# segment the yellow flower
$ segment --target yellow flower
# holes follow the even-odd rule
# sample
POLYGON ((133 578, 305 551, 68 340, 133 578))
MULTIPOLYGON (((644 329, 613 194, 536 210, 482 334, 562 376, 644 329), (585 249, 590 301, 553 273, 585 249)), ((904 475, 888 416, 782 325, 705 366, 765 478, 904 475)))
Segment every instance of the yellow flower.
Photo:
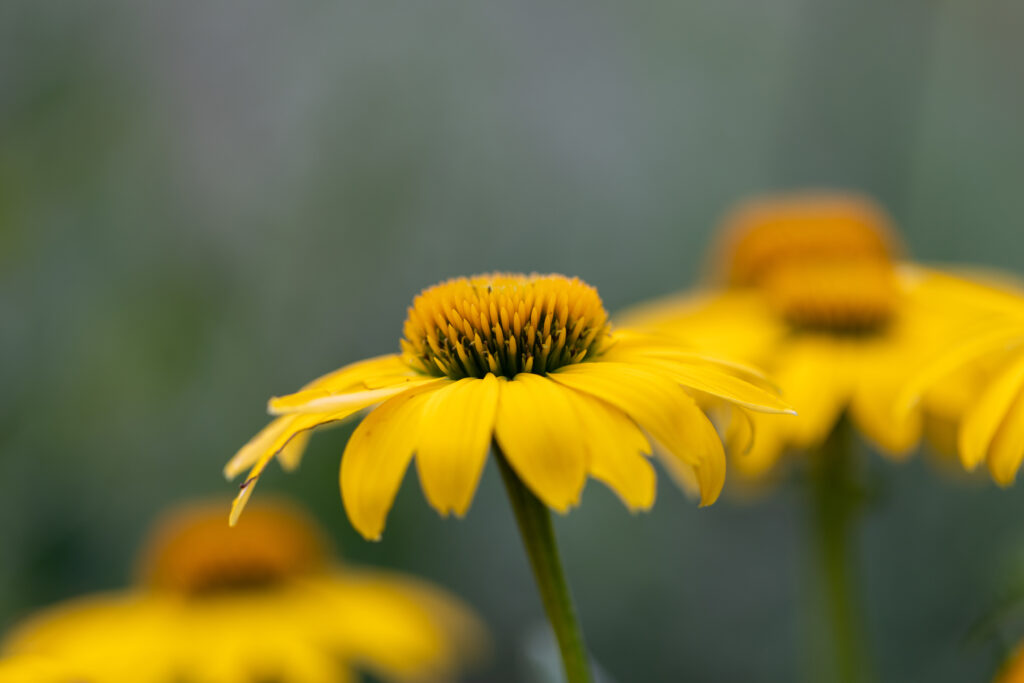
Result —
POLYGON ((989 273, 974 274, 971 282, 965 284, 961 279, 939 282, 947 288, 941 294, 945 305, 967 318, 953 343, 912 375, 898 397, 896 410, 909 410, 918 405, 948 435, 937 444, 944 451, 958 454, 963 467, 970 471, 985 463, 993 479, 1001 486, 1012 485, 1024 457, 1024 292, 1014 283, 989 273))
POLYGON ((26 654, 0 658, 0 683, 87 683, 87 679, 76 674, 74 670, 63 666, 53 660, 35 655, 26 654))
POLYGON ((74 600, 38 613, 11 633, 5 643, 6 652, 54 658, 74 666, 98 683, 168 683, 182 679, 196 683, 251 683, 268 680, 309 683, 355 680, 355 670, 366 670, 386 680, 446 680, 481 649, 483 629, 465 607, 441 591, 416 580, 387 572, 331 567, 322 538, 308 520, 287 506, 257 505, 236 529, 228 529, 218 505, 196 505, 174 512, 158 527, 140 561, 140 585, 128 590, 74 600))
POLYGON ((724 483, 725 463, 721 441, 696 400, 709 396, 744 409, 776 413, 790 410, 776 395, 756 384, 756 373, 685 350, 672 343, 612 330, 597 291, 579 280, 556 275, 492 274, 451 280, 422 291, 408 311, 400 353, 354 363, 314 381, 297 393, 270 400, 269 412, 279 416, 237 453, 224 470, 230 478, 252 467, 233 506, 232 521, 237 519, 263 469, 276 455, 285 468, 296 467, 311 429, 352 416, 367 407, 377 405, 355 430, 343 454, 340 475, 341 497, 352 524, 367 539, 379 538, 392 502, 414 453, 421 485, 429 503, 442 514, 463 515, 470 506, 493 438, 517 475, 542 502, 561 513, 578 502, 588 474, 610 486, 632 510, 650 508, 655 496, 655 475, 644 455, 651 452, 648 436, 660 446, 664 465, 679 481, 696 483, 704 505, 715 501, 724 483))
POLYGON ((797 418, 782 421, 762 414, 754 417, 758 437, 749 451, 735 457, 732 464, 747 477, 759 477, 771 470, 785 450, 821 447, 841 416, 847 413, 859 430, 891 456, 906 454, 917 442, 921 431, 921 414, 907 410, 900 419, 893 418, 893 398, 898 390, 896 378, 943 342, 957 323, 933 290, 936 273, 899 261, 900 246, 884 212, 867 199, 846 193, 789 194, 755 200, 740 206, 726 222, 716 254, 715 286, 709 290, 681 295, 637 309, 623 319, 631 325, 658 330, 702 349, 719 351, 764 368, 779 385, 783 397, 796 408, 797 418))

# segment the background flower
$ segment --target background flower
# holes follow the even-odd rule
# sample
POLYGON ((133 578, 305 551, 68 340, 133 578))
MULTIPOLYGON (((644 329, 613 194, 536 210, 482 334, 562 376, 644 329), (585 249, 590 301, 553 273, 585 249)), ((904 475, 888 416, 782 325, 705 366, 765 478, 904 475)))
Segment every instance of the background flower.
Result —
POLYGON ((289 505, 263 503, 252 509, 246 523, 233 530, 224 523, 222 508, 214 504, 186 506, 171 511, 154 530, 141 557, 139 582, 135 588, 76 599, 39 612, 8 634, 3 647, 8 652, 54 659, 98 683, 194 681, 198 683, 256 683, 267 680, 297 683, 330 683, 359 680, 361 670, 390 681, 453 681, 464 666, 483 654, 484 628, 459 600, 416 578, 367 569, 333 567, 319 530, 289 505))

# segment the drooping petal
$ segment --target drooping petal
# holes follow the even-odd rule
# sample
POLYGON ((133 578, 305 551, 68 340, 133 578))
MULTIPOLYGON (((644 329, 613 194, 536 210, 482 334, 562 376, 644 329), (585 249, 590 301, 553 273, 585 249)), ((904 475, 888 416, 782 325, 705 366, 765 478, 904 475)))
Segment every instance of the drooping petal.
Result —
POLYGON ((320 377, 304 385, 301 390, 326 389, 337 392, 344 391, 358 385, 367 385, 366 388, 377 388, 366 384, 376 383, 376 378, 383 376, 392 376, 396 375, 411 376, 415 374, 401 359, 400 354, 388 354, 355 362, 320 377))
POLYGON ((504 455, 516 473, 541 501, 561 513, 577 503, 586 479, 587 461, 581 433, 581 423, 572 401, 572 396, 566 389, 545 377, 521 372, 512 381, 499 379, 501 386, 495 426, 495 435, 504 455))
POLYGON ((365 407, 384 400, 409 389, 436 381, 436 378, 418 376, 414 377, 403 377, 393 384, 373 389, 361 389, 338 392, 320 388, 302 391, 285 396, 272 398, 268 403, 268 412, 275 415, 299 413, 318 413, 351 409, 355 412, 365 407))
POLYGON ((707 364, 681 361, 677 359, 639 356, 631 362, 657 369, 681 385, 742 406, 757 412, 795 414, 794 410, 779 396, 729 373, 707 364))
MULTIPOLYGON (((232 526, 236 524, 239 517, 252 494, 260 476, 272 459, 302 434, 322 425, 348 418, 354 411, 316 414, 303 414, 287 416, 274 421, 278 423, 273 430, 267 429, 257 435, 258 444, 263 450, 249 472, 232 504, 229 522, 232 526), (267 436, 272 435, 272 439, 267 436)), ((300 454, 306 445, 300 440, 289 456, 289 464, 296 464, 296 453, 300 454)), ((226 469, 229 476, 235 469, 226 469)), ((250 448, 249 443, 243 450, 250 448)), ((232 460, 229 467, 236 462, 232 460)))
POLYGON ((1024 392, 1020 392, 1012 402, 1000 426, 994 436, 991 443, 987 462, 991 475, 998 485, 1005 487, 1012 484, 1024 458, 1024 392))
POLYGON ((270 447, 283 433, 294 420, 291 416, 274 419, 252 438, 232 457, 223 470, 225 477, 230 480, 234 478, 244 470, 250 467, 263 456, 270 447))
POLYGON ((432 384, 418 386, 387 400, 369 414, 356 429, 350 438, 343 455, 340 471, 340 485, 343 503, 352 525, 368 540, 379 540, 387 516, 416 446, 424 407, 431 394, 449 384, 450 380, 437 380, 432 384))
POLYGON ((443 516, 451 512, 461 517, 468 510, 483 470, 493 433, 499 394, 499 383, 495 375, 489 374, 482 379, 467 378, 454 382, 433 393, 424 407, 416 460, 422 488, 430 504, 443 516))
POLYGON ((278 460, 283 469, 290 472, 296 470, 299 466, 314 430, 307 430, 296 435, 284 446, 278 454, 278 460))
POLYGON ((723 446, 714 427, 692 398, 673 381, 651 370, 622 363, 592 362, 567 367, 550 375, 555 381, 603 400, 617 407, 643 428, 664 447, 666 464, 677 479, 681 476, 679 464, 692 467, 700 483, 702 505, 708 505, 716 500, 724 484, 725 474, 725 458, 723 446))
POLYGON ((580 417, 583 430, 580 435, 584 442, 588 453, 590 475, 602 482, 614 491, 630 510, 647 510, 653 505, 656 493, 656 476, 653 468, 644 454, 651 452, 651 448, 641 429, 620 410, 586 393, 576 391, 573 402, 580 417))
POLYGON ((958 432, 958 447, 961 460, 966 469, 971 470, 984 460, 995 433, 1024 384, 1024 353, 1020 353, 1008 366, 992 379, 972 408, 966 414, 958 432))

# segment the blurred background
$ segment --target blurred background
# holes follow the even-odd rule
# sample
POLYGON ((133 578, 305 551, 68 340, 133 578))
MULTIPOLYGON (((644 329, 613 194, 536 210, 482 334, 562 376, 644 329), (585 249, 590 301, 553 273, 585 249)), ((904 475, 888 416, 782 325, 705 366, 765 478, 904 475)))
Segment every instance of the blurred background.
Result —
MULTIPOLYGON (((0 630, 37 607, 87 591, 114 588, 132 580, 134 551, 153 517, 168 504, 192 496, 220 496, 226 509, 237 488, 219 474, 226 459, 264 423, 264 401, 344 363, 396 349, 406 306, 418 290, 448 276, 498 269, 568 272, 597 285, 611 310, 694 284, 714 223, 730 203, 753 192, 809 186, 850 187, 873 194, 895 215, 917 260, 986 264, 1021 272, 1024 159, 1024 4, 1007 0, 814 0, 655 2, 300 3, 101 0, 92 3, 7 1, 0 9, 0 630)), ((652 513, 633 517, 599 484, 588 485, 582 507, 556 523, 589 645, 618 681, 792 681, 807 677, 810 619, 800 597, 807 575, 800 491, 794 481, 755 501, 728 500, 700 510, 662 477, 652 513)), ((983 681, 996 666, 996 648, 967 636, 1024 556, 1021 491, 950 476, 920 457, 898 467, 868 454, 866 466, 875 490, 861 538, 864 599, 877 666, 885 681, 983 681)), ((319 434, 297 474, 270 469, 257 496, 279 493, 305 501, 336 539, 346 561, 412 571, 456 591, 481 611, 499 640, 493 665, 474 681, 525 681, 521 659, 543 617, 502 487, 492 463, 466 520, 441 520, 427 505, 412 474, 403 486, 382 543, 364 543, 346 521, 338 495, 337 468, 351 426, 319 434)))

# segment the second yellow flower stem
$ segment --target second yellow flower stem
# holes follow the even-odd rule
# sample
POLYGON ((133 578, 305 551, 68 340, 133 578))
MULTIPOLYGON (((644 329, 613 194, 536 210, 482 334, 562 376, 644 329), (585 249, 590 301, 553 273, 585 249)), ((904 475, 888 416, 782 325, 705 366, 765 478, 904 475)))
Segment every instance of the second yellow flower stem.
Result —
POLYGON ((498 464, 538 588, 543 605, 555 635, 563 662, 567 683, 591 683, 592 679, 585 645, 565 576, 555 539, 550 510, 521 481, 495 443, 494 448, 498 464))
POLYGON ((860 605, 855 595, 855 575, 856 555, 854 551, 856 519, 863 497, 855 481, 854 432, 845 417, 836 426, 824 445, 810 456, 810 503, 815 547, 816 583, 820 591, 818 601, 823 611, 822 625, 829 629, 829 638, 824 657, 817 663, 827 668, 828 679, 841 683, 862 683, 873 680, 864 634, 860 605))

